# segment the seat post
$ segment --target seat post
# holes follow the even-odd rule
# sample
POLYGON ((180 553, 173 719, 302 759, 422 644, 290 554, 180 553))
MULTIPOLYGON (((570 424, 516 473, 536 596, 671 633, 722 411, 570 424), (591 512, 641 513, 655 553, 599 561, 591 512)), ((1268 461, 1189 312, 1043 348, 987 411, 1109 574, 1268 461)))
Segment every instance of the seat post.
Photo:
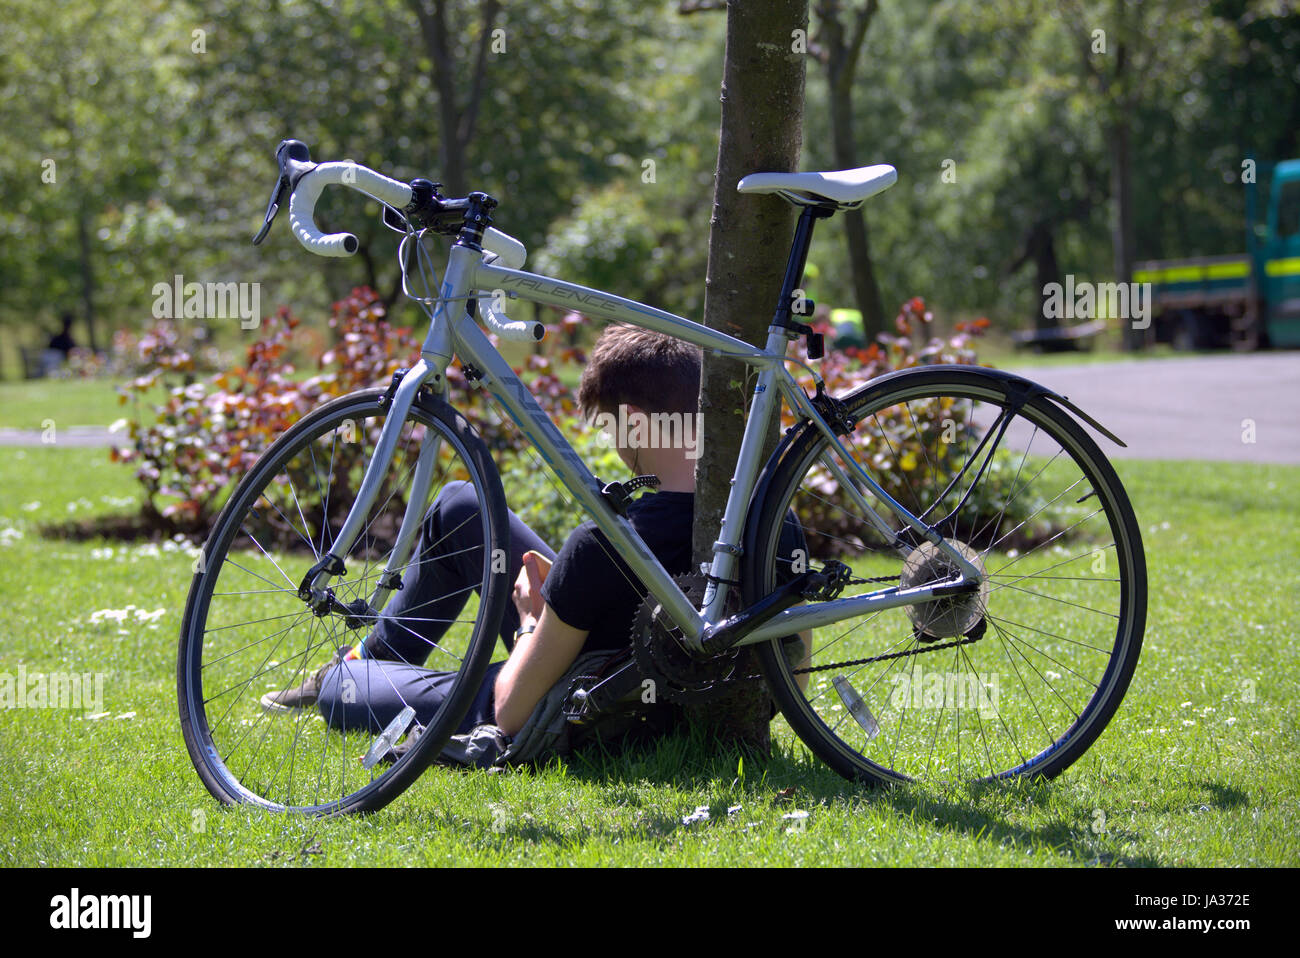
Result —
POLYGON ((785 329, 789 327, 792 319, 794 292, 802 281, 816 220, 834 215, 834 208, 808 203, 803 208, 797 223, 777 305, 771 325, 785 329))

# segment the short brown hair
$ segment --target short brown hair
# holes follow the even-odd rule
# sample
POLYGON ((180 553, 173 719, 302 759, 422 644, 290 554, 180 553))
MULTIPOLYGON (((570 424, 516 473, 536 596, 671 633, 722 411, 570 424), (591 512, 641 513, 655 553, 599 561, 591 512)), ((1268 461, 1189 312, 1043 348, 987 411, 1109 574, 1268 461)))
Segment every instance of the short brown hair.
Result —
POLYGON ((691 414, 697 411, 701 369, 701 350, 692 344, 642 328, 622 325, 610 325, 597 340, 581 378, 578 401, 582 414, 589 419, 603 412, 614 412, 620 405, 635 405, 649 412, 677 412, 691 414))

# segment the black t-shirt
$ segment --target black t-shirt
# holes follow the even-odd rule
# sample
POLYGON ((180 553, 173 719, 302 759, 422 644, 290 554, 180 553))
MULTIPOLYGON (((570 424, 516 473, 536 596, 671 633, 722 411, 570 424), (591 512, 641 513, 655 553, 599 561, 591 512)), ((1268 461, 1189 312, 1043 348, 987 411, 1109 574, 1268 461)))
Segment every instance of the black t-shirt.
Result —
MULTIPOLYGON (((541 595, 564 623, 589 633, 581 651, 616 650, 630 646, 633 621, 647 591, 593 522, 589 521, 579 526, 566 540, 542 586, 541 595)), ((685 574, 692 570, 691 555, 694 493, 683 492, 646 493, 628 505, 627 519, 669 574, 685 574)), ((792 555, 794 549, 807 547, 794 513, 788 513, 782 530, 779 548, 782 555, 792 555)))
MULTIPOLYGON (((589 520, 578 527, 565 541, 542 587, 541 595, 564 623, 589 633, 581 651, 618 650, 630 645, 633 620, 647 591, 595 524, 589 520)), ((627 520, 670 575, 690 572, 694 494, 686 492, 648 492, 628 505, 627 520)))

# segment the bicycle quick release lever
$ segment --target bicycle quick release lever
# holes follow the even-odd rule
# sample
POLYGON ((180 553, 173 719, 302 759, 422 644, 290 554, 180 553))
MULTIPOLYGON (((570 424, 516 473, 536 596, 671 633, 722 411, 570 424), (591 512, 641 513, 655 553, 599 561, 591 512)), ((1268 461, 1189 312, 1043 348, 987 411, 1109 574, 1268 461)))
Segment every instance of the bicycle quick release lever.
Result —
POLYGON ((267 234, 287 193, 291 193, 301 177, 315 168, 316 164, 311 162, 308 147, 303 142, 295 140, 283 140, 277 148, 276 157, 279 169, 279 177, 276 185, 273 189, 262 226, 252 241, 255 246, 260 245, 267 234))

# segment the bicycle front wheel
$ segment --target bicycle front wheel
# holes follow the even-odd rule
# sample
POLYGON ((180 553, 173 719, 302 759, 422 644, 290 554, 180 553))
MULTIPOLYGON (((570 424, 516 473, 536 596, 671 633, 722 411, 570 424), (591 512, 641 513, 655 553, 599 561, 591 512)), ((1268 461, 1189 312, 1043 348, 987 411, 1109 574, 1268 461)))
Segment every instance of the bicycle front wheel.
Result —
MULTIPOLYGON (((1083 428, 1045 396, 1025 397, 1023 380, 972 367, 935 366, 882 377, 844 400, 856 428, 842 440, 848 450, 893 498, 941 535, 983 572, 979 591, 871 613, 814 630, 809 649, 784 639, 759 646, 759 662, 786 720, 812 751, 846 777, 880 782, 985 780, 1016 776, 1053 777, 1077 760, 1104 729, 1124 696, 1138 660, 1145 621, 1146 573, 1140 533, 1130 503, 1112 467, 1083 428)), ((851 567, 849 594, 951 581, 956 565, 865 491, 844 487, 844 463, 818 430, 805 424, 763 474, 746 543, 746 598, 750 603, 767 594, 797 561, 815 569, 834 559, 851 567), (802 555, 781 554, 782 527, 796 521, 803 532, 802 555), (886 520, 888 535, 866 519, 866 507, 886 520)))
MULTIPOLYGON (((178 690, 183 736, 200 777, 218 800, 312 814, 370 811, 385 805, 421 773, 463 719, 483 679, 498 633, 510 585, 502 558, 509 548, 507 515, 499 477, 483 443, 461 416, 437 399, 418 398, 402 427, 395 452, 358 538, 346 560, 347 572, 329 583, 339 606, 318 616, 297 593, 305 574, 331 547, 349 512, 374 451, 387 410, 375 389, 337 399, 303 419, 276 441, 232 493, 202 551, 187 601, 178 654, 178 690), (370 598, 395 546, 420 451, 434 444, 430 499, 454 483, 459 540, 473 539, 479 546, 450 555, 435 542, 411 543, 408 561, 398 570, 410 587, 413 563, 420 563, 420 588, 437 581, 432 593, 384 617, 386 633, 424 637, 411 663, 457 675, 435 715, 422 727, 405 714, 376 717, 369 704, 375 691, 336 675, 338 699, 357 708, 318 709, 315 695, 285 698, 286 692, 315 690, 337 650, 361 643, 379 623, 373 615, 344 614, 339 607, 370 598)), ((402 692, 384 689, 387 702, 402 692)))

